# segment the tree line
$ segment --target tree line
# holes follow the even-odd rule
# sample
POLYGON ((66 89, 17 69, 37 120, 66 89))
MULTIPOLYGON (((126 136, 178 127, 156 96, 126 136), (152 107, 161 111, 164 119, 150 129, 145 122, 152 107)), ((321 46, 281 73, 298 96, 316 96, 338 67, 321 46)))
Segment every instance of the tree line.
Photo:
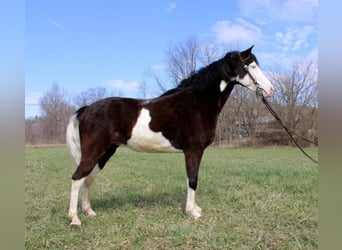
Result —
MULTIPOLYGON (((250 146, 273 145, 293 145, 287 135, 256 96, 254 92, 240 86, 236 86, 221 113, 219 117, 214 145, 219 146, 250 146)), ((317 61, 311 61, 293 62, 291 69, 285 72, 266 72, 276 90, 274 96, 270 98, 269 102, 282 119, 285 125, 292 131, 312 140, 317 140, 318 131, 317 126, 318 113, 317 92, 317 61)), ((69 100, 67 98, 67 92, 55 82, 51 87, 39 100, 41 115, 37 117, 25 119, 25 143, 30 145, 41 144, 65 144, 65 131, 70 116, 80 107, 112 95, 105 88, 97 87, 86 90, 69 100)), ((147 85, 146 81, 142 81, 140 87, 142 99, 146 97, 149 90, 157 94, 162 93, 180 83, 181 80, 187 77, 193 72, 219 58, 228 50, 221 50, 213 46, 199 42, 196 38, 191 38, 169 48, 166 53, 166 60, 167 64, 165 68, 169 77, 167 81, 163 81, 156 73, 148 73, 149 81, 152 85, 147 85)), ((309 146, 309 142, 298 140, 302 145, 309 146)))

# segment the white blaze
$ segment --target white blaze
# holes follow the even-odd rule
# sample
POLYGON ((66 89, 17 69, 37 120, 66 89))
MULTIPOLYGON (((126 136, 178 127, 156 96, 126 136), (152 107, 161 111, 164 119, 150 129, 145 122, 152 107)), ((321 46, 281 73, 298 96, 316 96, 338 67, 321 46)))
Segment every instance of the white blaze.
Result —
POLYGON ((137 151, 144 152, 179 152, 181 151, 173 147, 168 139, 163 136, 161 132, 155 132, 150 129, 149 124, 151 120, 150 114, 148 110, 143 108, 141 111, 136 123, 132 130, 131 138, 127 142, 127 146, 132 149, 137 151))
MULTIPOLYGON (((248 65, 248 70, 250 73, 255 79, 263 90, 263 94, 265 97, 272 96, 273 92, 274 92, 274 88, 270 81, 269 80, 261 70, 257 64, 255 63, 257 62, 253 62, 248 65)), ((254 91, 256 91, 256 86, 251 78, 247 73, 242 79, 238 75, 235 80, 239 82, 246 87, 254 91)))

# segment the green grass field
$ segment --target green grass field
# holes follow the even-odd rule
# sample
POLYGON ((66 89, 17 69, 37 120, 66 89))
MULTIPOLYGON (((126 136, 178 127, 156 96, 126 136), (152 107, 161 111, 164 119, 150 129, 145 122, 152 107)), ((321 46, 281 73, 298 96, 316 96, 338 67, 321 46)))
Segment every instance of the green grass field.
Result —
MULTIPOLYGON (((53 148, 26 148, 25 170, 25 245, 27 249, 317 249, 318 235, 318 166, 307 159, 295 148, 285 147, 249 149, 209 148, 205 152, 200 169, 196 200, 205 213, 204 218, 197 221, 184 213, 186 193, 186 180, 183 154, 153 154, 137 153, 121 147, 97 177, 92 187, 90 199, 98 217, 88 218, 80 213, 82 227, 78 229, 70 228, 67 215, 72 174, 75 168, 64 146, 53 148)), ((317 148, 306 149, 313 157, 317 159, 317 148)))

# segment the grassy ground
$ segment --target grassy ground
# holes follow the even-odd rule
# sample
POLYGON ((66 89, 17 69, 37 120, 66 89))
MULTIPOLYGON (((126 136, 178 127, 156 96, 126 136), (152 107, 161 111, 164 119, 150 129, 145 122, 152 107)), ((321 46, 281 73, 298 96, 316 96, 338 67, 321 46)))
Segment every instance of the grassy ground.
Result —
MULTIPOLYGON (((317 249, 318 233, 318 188, 317 179, 318 167, 307 159, 295 148, 284 147, 255 149, 242 149, 210 148, 206 151, 200 168, 197 198, 198 205, 202 207, 206 217, 198 221, 184 214, 186 182, 183 154, 153 154, 137 153, 121 147, 96 179, 91 192, 91 201, 97 214, 97 218, 88 218, 80 214, 82 225, 80 229, 68 228, 69 221, 67 217, 71 176, 75 169, 65 147, 55 148, 26 148, 25 211, 25 245, 27 249, 254 249, 317 249)), ((312 156, 317 156, 317 149, 312 148, 307 150, 312 156)))

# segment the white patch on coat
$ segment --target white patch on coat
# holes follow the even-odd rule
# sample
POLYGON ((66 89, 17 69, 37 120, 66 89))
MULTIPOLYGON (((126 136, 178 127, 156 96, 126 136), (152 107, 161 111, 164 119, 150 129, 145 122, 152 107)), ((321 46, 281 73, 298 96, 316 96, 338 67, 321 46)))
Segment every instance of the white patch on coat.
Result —
POLYGON ((148 110, 143 108, 141 111, 136 123, 132 130, 131 138, 127 142, 127 146, 132 149, 136 151, 143 152, 179 152, 181 151, 173 147, 168 139, 163 136, 161 132, 155 132, 150 129, 149 124, 151 120, 150 114, 148 110))
POLYGON ((220 91, 222 92, 226 89, 227 85, 227 82, 223 80, 220 82, 220 91))
MULTIPOLYGON (((257 64, 255 63, 257 62, 253 62, 248 65, 248 70, 250 73, 255 79, 263 90, 262 94, 266 97, 271 96, 272 96, 274 91, 274 87, 273 86, 269 80, 261 70, 257 64)), ((241 78, 238 76, 234 79, 240 83, 244 86, 252 90, 252 91, 256 91, 256 86, 251 78, 248 74, 245 74, 245 76, 241 78)))
POLYGON ((79 125, 79 121, 77 118, 77 114, 74 114, 70 119, 67 127, 66 138, 66 143, 70 153, 77 167, 79 165, 81 158, 81 149, 80 142, 79 125))

